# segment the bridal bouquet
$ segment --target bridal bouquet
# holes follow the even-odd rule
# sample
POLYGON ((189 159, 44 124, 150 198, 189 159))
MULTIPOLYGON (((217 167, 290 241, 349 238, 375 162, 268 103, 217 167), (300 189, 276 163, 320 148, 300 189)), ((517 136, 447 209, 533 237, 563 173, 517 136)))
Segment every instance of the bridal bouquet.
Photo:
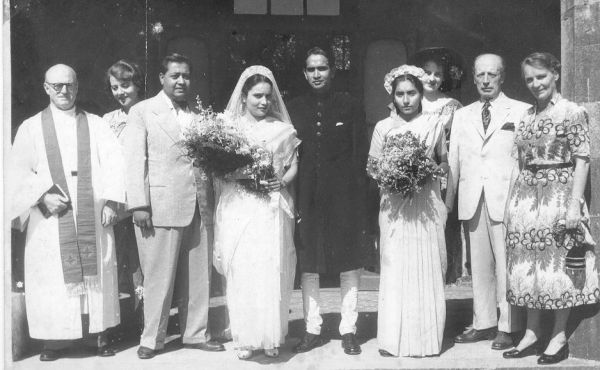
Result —
POLYGON ((214 112, 211 107, 205 109, 200 106, 199 113, 193 123, 184 133, 184 139, 180 142, 188 156, 194 160, 194 164, 215 175, 221 176, 253 163, 253 158, 251 154, 250 145, 244 134, 232 123, 232 119, 227 114, 214 112))
POLYGON ((401 193, 404 197, 420 191, 425 183, 429 176, 433 175, 436 167, 434 161, 426 155, 427 148, 424 142, 421 141, 409 131, 400 135, 394 135, 388 138, 384 144, 382 156, 373 167, 374 177, 380 186, 384 187, 394 193, 401 193))
POLYGON ((211 107, 204 109, 199 101, 197 108, 199 113, 193 123, 184 133, 184 138, 180 143, 189 157, 194 161, 194 165, 201 167, 208 173, 222 177, 238 170, 240 175, 246 176, 248 181, 240 181, 244 186, 253 192, 265 193, 259 182, 274 177, 274 169, 272 163, 272 155, 259 145, 252 143, 245 133, 235 124, 234 119, 229 113, 215 113, 211 107))
POLYGON ((253 146, 251 149, 253 160, 252 164, 248 167, 248 174, 251 182, 244 183, 246 187, 253 191, 263 194, 267 194, 268 193, 262 185, 261 187, 261 182, 275 177, 275 173, 273 165, 273 159, 272 154, 260 146, 253 146))

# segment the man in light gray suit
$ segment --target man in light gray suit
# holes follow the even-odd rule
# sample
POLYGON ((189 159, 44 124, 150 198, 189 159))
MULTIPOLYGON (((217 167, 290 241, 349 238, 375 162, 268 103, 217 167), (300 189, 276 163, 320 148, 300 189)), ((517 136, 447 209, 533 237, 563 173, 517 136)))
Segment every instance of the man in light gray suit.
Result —
POLYGON ((191 67, 190 61, 182 55, 172 54, 163 59, 160 80, 163 88, 156 96, 141 102, 131 108, 123 135, 123 144, 126 161, 126 184, 128 208, 133 214, 141 266, 144 276, 144 328, 137 354, 140 359, 150 359, 163 348, 175 282, 180 295, 179 316, 183 345, 187 347, 211 351, 221 351, 225 348, 219 343, 210 340, 210 335, 207 329, 210 279, 212 262, 212 188, 210 180, 198 171, 176 142, 182 140, 182 132, 193 122, 196 111, 187 104, 191 67))
POLYGON ((509 333, 519 330, 517 319, 506 299, 506 272, 505 227, 502 222, 509 191, 512 170, 517 163, 512 154, 514 132, 528 105, 505 96, 501 91, 504 75, 504 61, 500 56, 493 54, 484 54, 476 57, 473 68, 474 82, 480 96, 479 100, 456 111, 453 120, 449 154, 450 171, 445 205, 451 210, 457 190, 459 220, 465 220, 470 239, 473 292, 473 328, 455 338, 456 343, 465 343, 493 339, 492 349, 502 350, 513 346, 509 333), (501 311, 498 319, 497 307, 501 311))

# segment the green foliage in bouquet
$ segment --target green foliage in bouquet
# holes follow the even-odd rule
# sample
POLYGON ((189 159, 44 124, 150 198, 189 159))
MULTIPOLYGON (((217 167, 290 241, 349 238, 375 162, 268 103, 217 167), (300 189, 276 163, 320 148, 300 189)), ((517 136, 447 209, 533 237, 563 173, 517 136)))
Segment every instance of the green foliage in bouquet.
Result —
POLYGON ((421 141, 409 131, 403 134, 395 135, 389 137, 384 144, 382 156, 374 167, 374 177, 377 181, 379 185, 386 188, 393 193, 400 193, 404 196, 408 196, 421 190, 428 178, 434 174, 436 166, 433 160, 426 155, 427 149, 424 141, 421 141))

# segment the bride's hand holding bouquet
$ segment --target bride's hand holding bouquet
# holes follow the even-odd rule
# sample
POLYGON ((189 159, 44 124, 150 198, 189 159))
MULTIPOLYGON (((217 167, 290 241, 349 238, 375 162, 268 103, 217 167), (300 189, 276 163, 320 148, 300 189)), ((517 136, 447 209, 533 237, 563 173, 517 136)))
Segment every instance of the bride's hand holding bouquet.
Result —
POLYGON ((417 137, 409 131, 402 134, 393 135, 387 138, 383 146, 382 154, 381 158, 370 164, 370 169, 371 175, 381 187, 388 189, 391 193, 399 193, 405 196, 409 196, 420 191, 429 177, 438 176, 448 170, 442 166, 437 166, 433 160, 426 155, 427 148, 424 142, 419 141, 417 137))

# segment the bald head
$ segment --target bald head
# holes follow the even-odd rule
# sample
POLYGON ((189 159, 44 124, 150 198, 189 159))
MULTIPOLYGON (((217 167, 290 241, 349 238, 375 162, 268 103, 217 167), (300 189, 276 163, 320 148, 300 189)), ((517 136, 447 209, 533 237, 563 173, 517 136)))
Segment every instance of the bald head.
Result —
POLYGON ((504 71, 505 69, 503 57, 495 54, 482 54, 475 58, 473 66, 474 83, 476 86, 481 99, 486 100, 495 99, 500 94, 502 84, 504 80, 504 71))
POLYGON ((45 82, 53 82, 53 80, 64 78, 68 78, 74 81, 77 79, 75 70, 68 65, 62 64, 56 64, 48 69, 45 74, 45 82))
POLYGON ((76 72, 69 66, 62 64, 58 64, 51 67, 46 71, 45 76, 44 88, 50 99, 51 104, 57 108, 63 110, 69 110, 74 106, 77 93, 77 79, 76 72))

